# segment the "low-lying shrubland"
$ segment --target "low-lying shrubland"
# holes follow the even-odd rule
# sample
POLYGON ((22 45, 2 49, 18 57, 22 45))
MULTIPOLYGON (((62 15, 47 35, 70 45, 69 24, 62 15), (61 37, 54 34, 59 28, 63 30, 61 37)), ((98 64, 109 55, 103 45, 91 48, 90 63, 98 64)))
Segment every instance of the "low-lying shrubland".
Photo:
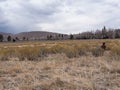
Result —
POLYGON ((57 41, 51 42, 42 42, 41 44, 38 42, 35 43, 35 46, 34 44, 30 44, 30 46, 28 42, 28 46, 25 42, 25 45, 21 44, 15 46, 15 44, 12 48, 12 46, 7 46, 6 44, 6 47, 5 47, 1 45, 0 50, 0 59, 3 60, 9 60, 7 59, 15 57, 20 59, 18 60, 30 60, 34 61, 35 60, 39 60, 44 57, 48 55, 49 54, 54 54, 63 53, 69 58, 71 58, 83 56, 91 55, 91 54, 96 57, 104 56, 105 51, 106 52, 109 52, 109 56, 111 56, 113 58, 118 58, 119 60, 120 52, 119 44, 120 46, 119 40, 114 40, 116 41, 111 40, 111 42, 108 40, 106 40, 107 45, 107 49, 105 50, 103 50, 100 46, 102 43, 103 42, 98 40, 92 41, 94 40, 84 41, 76 41, 72 40, 74 41, 61 41, 55 42, 57 41))
POLYGON ((69 40, 67 41, 41 41, 31 42, 9 43, 0 43, 0 90, 120 90, 120 51, 119 44, 120 44, 119 40, 69 40), (106 41, 106 45, 107 47, 105 50, 101 48, 101 44, 106 41))

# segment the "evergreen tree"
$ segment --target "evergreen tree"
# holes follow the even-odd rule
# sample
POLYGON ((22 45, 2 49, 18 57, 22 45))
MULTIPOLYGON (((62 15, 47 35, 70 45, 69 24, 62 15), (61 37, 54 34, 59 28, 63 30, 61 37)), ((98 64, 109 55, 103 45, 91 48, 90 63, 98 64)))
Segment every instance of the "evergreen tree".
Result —
POLYGON ((74 37, 71 33, 70 38, 70 39, 74 39, 74 37))
POLYGON ((7 38, 7 42, 8 40, 9 42, 12 40, 11 36, 8 36, 7 38))
POLYGON ((4 39, 2 34, 0 34, 0 42, 3 42, 3 38, 4 39))

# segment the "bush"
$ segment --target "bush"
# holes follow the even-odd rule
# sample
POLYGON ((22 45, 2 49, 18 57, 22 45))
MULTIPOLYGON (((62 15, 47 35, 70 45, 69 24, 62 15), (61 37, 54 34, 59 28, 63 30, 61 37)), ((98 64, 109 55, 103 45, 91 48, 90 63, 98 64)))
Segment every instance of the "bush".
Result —
POLYGON ((81 46, 75 45, 74 47, 77 51, 78 55, 81 56, 88 55, 86 53, 88 49, 88 48, 83 47, 81 46))
POLYGON ((64 52, 68 58, 72 58, 77 57, 79 52, 78 51, 76 48, 68 46, 65 50, 65 52, 64 52))
POLYGON ((56 45, 52 47, 49 49, 49 51, 52 55, 53 52, 53 54, 60 53, 64 53, 66 49, 66 46, 62 45, 56 45))
POLYGON ((110 53, 109 57, 115 60, 120 60, 120 47, 118 45, 114 45, 111 50, 110 53))
POLYGON ((113 46, 111 50, 112 54, 115 54, 120 56, 120 47, 116 45, 114 46, 113 46))
POLYGON ((65 52, 65 53, 68 58, 73 58, 79 56, 77 55, 79 54, 74 51, 69 50, 65 52))
POLYGON ((68 58, 72 58, 76 57, 80 55, 80 56, 85 55, 86 55, 86 50, 85 50, 80 47, 76 45, 56 45, 52 47, 49 49, 50 54, 53 53, 53 54, 60 53, 65 53, 68 58))
POLYGON ((48 49, 43 47, 42 46, 39 50, 38 57, 44 58, 43 57, 47 56, 48 53, 49 55, 48 49))
POLYGON ((103 56, 104 54, 104 50, 100 48, 98 49, 93 49, 92 51, 92 55, 96 57, 103 56))
POLYGON ((26 48, 21 48, 17 50, 18 52, 17 53, 19 60, 38 60, 39 49, 37 48, 25 47, 26 48))
POLYGON ((9 60, 9 58, 16 57, 15 49, 8 49, 10 48, 4 49, 4 48, 0 50, 0 60, 9 60))

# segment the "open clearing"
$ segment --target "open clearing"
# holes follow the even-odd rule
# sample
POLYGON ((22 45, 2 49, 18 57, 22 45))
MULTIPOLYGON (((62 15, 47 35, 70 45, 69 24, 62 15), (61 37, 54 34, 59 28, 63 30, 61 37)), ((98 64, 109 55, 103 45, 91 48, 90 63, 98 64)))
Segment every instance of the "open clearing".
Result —
POLYGON ((27 42, 5 43, 0 43, 0 90, 120 90, 120 40, 66 40, 68 41, 65 40, 61 41, 33 41, 27 42), (99 48, 103 42, 106 42, 107 49, 104 51, 99 48))

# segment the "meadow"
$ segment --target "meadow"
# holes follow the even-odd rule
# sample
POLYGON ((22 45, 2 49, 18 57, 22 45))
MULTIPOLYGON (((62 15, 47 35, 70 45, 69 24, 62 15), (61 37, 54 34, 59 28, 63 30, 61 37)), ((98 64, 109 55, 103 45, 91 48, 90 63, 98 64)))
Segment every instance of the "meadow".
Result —
POLYGON ((120 39, 107 39, 101 40, 97 39, 99 40, 68 40, 46 41, 34 41, 14 42, 16 43, 10 42, 6 42, 0 43, 0 90, 120 90, 120 39), (105 51, 101 47, 101 46, 103 42, 105 42, 107 47, 105 51))

